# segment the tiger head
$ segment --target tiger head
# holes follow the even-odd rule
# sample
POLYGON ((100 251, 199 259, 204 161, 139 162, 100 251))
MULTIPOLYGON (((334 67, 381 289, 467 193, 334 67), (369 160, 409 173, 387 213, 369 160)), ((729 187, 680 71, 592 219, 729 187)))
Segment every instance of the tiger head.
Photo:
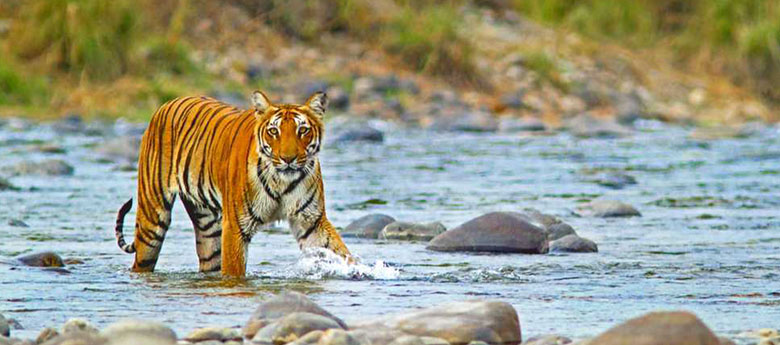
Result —
POLYGON ((314 168, 315 159, 320 149, 323 130, 323 116, 327 106, 327 95, 322 92, 316 92, 303 104, 272 104, 263 92, 255 91, 252 96, 257 122, 256 131, 259 154, 270 160, 271 165, 283 178, 292 179, 296 178, 303 174, 311 173, 314 168))

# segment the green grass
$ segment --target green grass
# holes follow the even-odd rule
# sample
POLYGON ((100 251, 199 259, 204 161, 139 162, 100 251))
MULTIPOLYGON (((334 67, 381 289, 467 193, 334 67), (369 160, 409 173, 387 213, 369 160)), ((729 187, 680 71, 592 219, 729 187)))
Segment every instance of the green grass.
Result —
POLYGON ((18 71, 22 70, 18 64, 14 63, 6 56, 0 55, 0 105, 31 105, 40 103, 46 97, 48 93, 45 80, 41 77, 27 75, 18 71))

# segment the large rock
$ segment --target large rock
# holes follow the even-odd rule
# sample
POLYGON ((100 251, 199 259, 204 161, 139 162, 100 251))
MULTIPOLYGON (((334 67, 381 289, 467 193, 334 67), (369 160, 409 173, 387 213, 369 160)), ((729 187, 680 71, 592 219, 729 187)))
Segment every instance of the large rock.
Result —
POLYGON ((571 339, 567 337, 551 334, 550 335, 546 335, 529 338, 523 345, 561 345, 573 343, 571 339))
POLYGON ((7 319, 1 314, 0 315, 0 336, 10 337, 10 326, 7 319))
MULTIPOLYGON (((84 332, 71 332, 73 333, 58 335, 42 343, 42 345, 104 345, 108 344, 107 339, 99 335, 94 333, 84 332)), ((158 345, 156 344, 148 344, 151 345, 158 345)))
POLYGON ((593 253, 598 252, 598 248, 595 242, 580 237, 575 234, 565 236, 550 243, 550 251, 553 252, 576 253, 593 253))
POLYGON ((719 339, 694 314, 687 312, 654 312, 628 321, 612 328, 587 343, 594 345, 658 345, 720 345, 719 339))
POLYGON ((611 217, 626 217, 641 216, 641 213, 632 206, 623 202, 612 200, 594 200, 586 204, 577 207, 577 213, 583 216, 588 216, 604 218, 611 217))
POLYGON ((64 267, 63 259, 57 254, 53 252, 41 252, 15 257, 18 261, 27 266, 38 267, 64 267))
POLYGON ((381 238, 393 240, 403 240, 428 241, 440 234, 446 232, 446 227, 441 222, 421 223, 399 222, 396 221, 385 226, 381 233, 381 238))
POLYGON ((108 344, 115 345, 128 345, 137 344, 160 345, 176 344, 177 337, 174 331, 170 328, 162 324, 155 322, 139 320, 125 320, 110 325, 101 331, 100 335, 108 340, 108 344))
POLYGON ((346 328, 346 324, 341 320, 319 306, 302 294, 297 292, 283 292, 260 304, 251 317, 244 328, 244 336, 248 339, 252 339, 257 331, 266 326, 292 313, 301 312, 321 315, 334 321, 342 328, 346 328))
POLYGON ((543 213, 533 208, 529 208, 518 214, 521 215, 527 220, 533 224, 538 226, 544 230, 547 235, 548 240, 552 241, 571 234, 576 234, 575 230, 571 226, 560 219, 552 215, 543 213))
POLYGON ((378 238, 384 227, 389 224, 396 221, 393 217, 383 214, 370 214, 357 219, 350 224, 340 233, 344 237, 348 237, 369 238, 374 239, 378 238))
POLYGON ((567 121, 565 125, 568 129, 570 133, 578 137, 589 137, 610 138, 626 136, 632 133, 631 129, 613 121, 596 118, 586 112, 567 121))
POLYGON ((194 330, 187 335, 183 340, 193 343, 215 340, 221 342, 232 341, 241 341, 243 337, 239 331, 233 328, 213 327, 207 327, 194 330))
POLYGON ((62 160, 56 159, 50 159, 36 162, 28 161, 24 161, 8 167, 4 167, 3 171, 13 176, 28 175, 60 176, 73 175, 74 169, 72 166, 62 160))
POLYGON ((411 335, 441 338, 452 344, 467 344, 472 341, 482 341, 492 344, 520 343, 522 339, 520 326, 517 314, 514 308, 508 303, 495 301, 466 301, 445 304, 435 307, 411 311, 351 325, 355 329, 368 331, 395 330, 411 335))
POLYGON ((438 251, 496 252, 503 252, 537 254, 548 253, 548 241, 546 233, 539 227, 531 223, 521 214, 509 212, 492 212, 471 220, 453 229, 439 235, 429 242, 428 249, 438 251))
POLYGON ((296 340, 313 331, 323 331, 331 329, 342 329, 341 325, 331 318, 316 314, 304 312, 296 312, 287 315, 280 319, 264 327, 257 332, 252 339, 252 343, 263 344, 285 344, 296 340))
POLYGON ((78 318, 71 318, 64 323, 61 329, 61 333, 65 335, 75 333, 83 333, 98 334, 98 329, 86 320, 78 318))

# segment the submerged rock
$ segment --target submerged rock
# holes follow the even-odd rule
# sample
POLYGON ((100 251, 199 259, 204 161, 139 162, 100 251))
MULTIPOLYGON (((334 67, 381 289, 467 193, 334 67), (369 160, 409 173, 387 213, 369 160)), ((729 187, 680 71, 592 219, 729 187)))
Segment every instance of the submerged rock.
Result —
POLYGON ((64 267, 64 263, 62 258, 57 254, 53 252, 41 252, 15 257, 18 261, 27 266, 38 267, 64 267))
POLYGON ((720 341, 703 322, 690 312, 654 312, 632 319, 610 329, 588 342, 588 344, 599 345, 622 345, 626 344, 639 345, 720 345, 720 341))
POLYGON ((453 229, 439 235, 429 242, 427 249, 438 251, 494 252, 502 252, 540 254, 548 252, 548 240, 544 230, 529 222, 524 215, 510 212, 492 212, 471 220, 453 229))
POLYGON ((277 321, 271 323, 259 330, 252 339, 252 343, 267 344, 282 344, 294 341, 300 338, 310 332, 319 330, 323 331, 336 328, 343 328, 334 319, 317 314, 302 312, 294 312, 283 317, 277 321))
POLYGON ((176 333, 169 327, 160 323, 141 320, 125 320, 110 325, 101 331, 100 335, 109 341, 108 344, 115 345, 147 344, 152 345, 176 344, 177 340, 176 333))
POLYGON ((593 253, 598 252, 598 248, 595 242, 578 236, 576 234, 572 234, 563 237, 550 243, 550 251, 553 252, 578 253, 593 253))
POLYGON ((58 159, 49 159, 37 162, 26 161, 18 163, 12 166, 4 167, 3 171, 13 176, 28 175, 62 176, 73 175, 74 169, 70 164, 58 159))
POLYGON ((588 179, 588 181, 598 184, 602 186, 614 189, 621 189, 629 185, 633 185, 637 184, 636 179, 632 176, 622 172, 608 172, 600 174, 588 179))
POLYGON ((8 225, 14 227, 20 227, 27 228, 30 226, 23 221, 18 219, 11 219, 8 221, 8 225))
POLYGON ((566 127, 572 135, 579 137, 587 137, 610 138, 621 137, 629 135, 633 132, 631 129, 611 120, 598 119, 587 113, 584 113, 566 121, 566 127))
POLYGON ((523 343, 523 345, 563 345, 572 343, 571 339, 567 337, 551 334, 553 335, 546 335, 534 337, 530 338, 523 343))
POLYGON ((398 240, 404 240, 427 241, 446 231, 446 227, 441 222, 421 223, 400 222, 396 221, 385 226, 381 233, 381 237, 385 239, 398 240))
POLYGON ((14 186, 11 182, 6 179, 2 177, 0 177, 0 191, 11 190, 18 190, 18 187, 14 186))
POLYGON ((611 200, 594 200, 586 204, 577 207, 577 211, 579 215, 604 218, 611 217, 626 217, 641 216, 641 213, 632 206, 623 202, 611 200))
POLYGON ((276 321, 290 314, 298 312, 316 314, 332 320, 341 328, 346 328, 346 324, 341 320, 319 306, 313 302, 303 294, 296 292, 283 292, 270 299, 261 303, 250 318, 243 330, 244 336, 251 340, 259 330, 276 321))
POLYGON ((374 239, 378 238, 384 227, 389 224, 396 221, 393 217, 383 214, 370 214, 357 219, 350 224, 341 232, 341 236, 348 237, 369 238, 374 239))
POLYGON ((472 341, 482 341, 492 344, 521 343, 521 331, 517 313, 509 303, 494 301, 465 301, 445 304, 429 308, 405 312, 351 325, 353 329, 369 331, 393 330, 416 336, 441 338, 452 344, 467 344, 472 341))
POLYGON ((7 319, 1 314, 0 315, 0 336, 10 337, 10 326, 7 319))

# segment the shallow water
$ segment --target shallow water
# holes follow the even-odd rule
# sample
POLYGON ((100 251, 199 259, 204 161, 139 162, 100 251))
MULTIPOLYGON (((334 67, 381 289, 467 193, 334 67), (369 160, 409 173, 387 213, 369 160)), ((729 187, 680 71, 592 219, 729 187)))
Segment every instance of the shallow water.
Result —
MULTIPOLYGON (((345 239, 348 247, 368 264, 385 261, 358 274, 314 266, 309 257, 302 258, 291 235, 276 230, 258 234, 250 246, 248 278, 241 282, 198 273, 191 224, 178 202, 155 274, 133 274, 128 271, 133 256, 122 254, 116 246, 112 229, 118 207, 135 193, 136 172, 124 172, 96 159, 92 146, 105 138, 59 135, 43 126, 23 133, 0 129, 0 166, 24 159, 62 158, 76 167, 74 177, 15 177, 10 180, 22 190, 0 192, 0 257, 45 249, 85 260, 83 265, 70 266, 71 275, 0 264, 0 312, 21 322, 26 328, 13 334, 32 338, 45 326, 56 326, 73 317, 84 317, 100 327, 126 317, 152 319, 171 324, 181 336, 193 328, 209 325, 242 326, 260 300, 285 288, 305 292, 323 307, 347 320, 472 298, 507 300, 517 308, 525 337, 553 332, 577 338, 595 335, 621 321, 657 309, 683 309, 693 311, 718 333, 731 336, 748 329, 780 326, 780 140, 776 127, 747 138, 704 142, 688 139, 690 130, 646 121, 635 136, 622 139, 576 139, 564 133, 547 136, 437 133, 397 129, 388 131, 384 144, 356 143, 326 147, 321 157, 326 185, 329 217, 339 227, 367 213, 383 212, 405 221, 440 221, 450 228, 489 211, 515 211, 530 207, 558 216, 599 245, 599 254, 501 255, 428 252, 421 243, 345 239), (578 204, 598 197, 622 200, 636 206, 644 216, 625 219, 581 218, 572 213, 578 204), (636 177, 639 183, 617 191, 587 181, 587 170, 622 170, 636 177), (40 153, 30 149, 42 141, 58 143, 68 151, 64 156, 40 153), (11 218, 24 220, 30 228, 6 226, 11 218)), ((132 229, 133 212, 126 219, 125 229, 132 229)))

